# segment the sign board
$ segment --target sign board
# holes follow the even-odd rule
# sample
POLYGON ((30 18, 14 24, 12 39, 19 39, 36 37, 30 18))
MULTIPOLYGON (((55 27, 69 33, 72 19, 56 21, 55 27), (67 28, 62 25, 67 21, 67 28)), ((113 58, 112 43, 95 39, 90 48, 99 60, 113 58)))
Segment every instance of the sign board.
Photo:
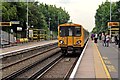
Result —
MULTIPOLYGON (((118 28, 111 28, 111 31, 118 31, 120 29, 118 28)), ((110 30, 110 29, 109 28, 109 30, 110 30)))
POLYGON ((111 27, 112 26, 108 26, 109 30, 111 27))
POLYGON ((13 33, 13 29, 11 29, 10 32, 13 33))
POLYGON ((29 38, 32 38, 33 36, 33 30, 29 30, 29 38))
POLYGON ((52 31, 50 31, 50 34, 52 34, 52 31))
POLYGON ((11 21, 11 24, 19 24, 21 22, 19 21, 11 21))
POLYGON ((0 26, 11 26, 11 22, 0 22, 0 26))
POLYGON ((17 31, 22 31, 22 27, 17 27, 17 31))
POLYGON ((108 26, 119 26, 120 24, 119 22, 108 22, 108 26))

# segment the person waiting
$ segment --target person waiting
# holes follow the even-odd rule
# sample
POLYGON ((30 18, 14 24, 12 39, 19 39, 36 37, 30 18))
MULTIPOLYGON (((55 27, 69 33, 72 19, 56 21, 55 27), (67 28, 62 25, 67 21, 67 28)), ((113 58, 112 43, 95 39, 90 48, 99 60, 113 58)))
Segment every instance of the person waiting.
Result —
POLYGON ((106 35, 104 34, 102 34, 102 45, 105 46, 106 46, 106 35))
POLYGON ((118 45, 118 39, 116 35, 115 38, 115 44, 118 45))
POLYGON ((109 46, 110 38, 109 34, 107 34, 106 37, 106 46, 108 47, 109 46))
POLYGON ((95 36, 94 42, 97 43, 98 35, 96 33, 95 36))

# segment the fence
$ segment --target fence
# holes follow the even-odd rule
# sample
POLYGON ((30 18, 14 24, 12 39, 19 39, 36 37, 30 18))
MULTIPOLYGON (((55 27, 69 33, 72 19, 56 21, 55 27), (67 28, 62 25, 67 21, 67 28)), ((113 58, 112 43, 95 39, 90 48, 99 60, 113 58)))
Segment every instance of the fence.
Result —
POLYGON ((10 44, 15 43, 16 40, 15 39, 13 34, 10 34, 4 31, 0 30, 0 46, 5 45, 6 45, 10 44))

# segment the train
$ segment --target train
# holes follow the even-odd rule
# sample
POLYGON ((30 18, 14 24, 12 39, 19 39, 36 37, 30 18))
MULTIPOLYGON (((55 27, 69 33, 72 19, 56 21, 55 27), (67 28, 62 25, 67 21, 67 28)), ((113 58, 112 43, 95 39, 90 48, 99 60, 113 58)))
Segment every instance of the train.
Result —
POLYGON ((58 47, 61 48, 62 53, 64 54, 73 53, 77 53, 81 51, 82 51, 83 48, 85 44, 89 38, 89 32, 88 31, 84 29, 82 25, 73 23, 63 23, 65 24, 60 24, 58 27, 58 47))

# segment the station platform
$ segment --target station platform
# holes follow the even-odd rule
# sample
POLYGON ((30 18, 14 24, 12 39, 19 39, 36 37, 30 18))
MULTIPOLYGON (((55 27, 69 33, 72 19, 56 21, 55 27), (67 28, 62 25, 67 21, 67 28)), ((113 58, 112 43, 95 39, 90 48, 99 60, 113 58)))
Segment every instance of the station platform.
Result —
POLYGON ((58 42, 57 40, 48 40, 46 41, 33 42, 29 42, 24 44, 16 45, 18 46, 13 46, 5 48, 0 48, 0 53, 5 54, 11 52, 17 51, 30 48, 34 47, 39 46, 45 45, 58 42))
POLYGON ((103 46, 101 41, 98 41, 98 43, 94 43, 94 41, 90 40, 89 40, 85 48, 86 48, 82 54, 83 57, 82 58, 80 57, 78 61, 79 62, 77 62, 72 74, 71 74, 70 78, 74 79, 78 79, 85 80, 83 79, 87 80, 85 79, 90 80, 115 80, 113 79, 118 80, 118 50, 117 46, 113 43, 112 44, 111 42, 109 47, 105 47, 103 46))

